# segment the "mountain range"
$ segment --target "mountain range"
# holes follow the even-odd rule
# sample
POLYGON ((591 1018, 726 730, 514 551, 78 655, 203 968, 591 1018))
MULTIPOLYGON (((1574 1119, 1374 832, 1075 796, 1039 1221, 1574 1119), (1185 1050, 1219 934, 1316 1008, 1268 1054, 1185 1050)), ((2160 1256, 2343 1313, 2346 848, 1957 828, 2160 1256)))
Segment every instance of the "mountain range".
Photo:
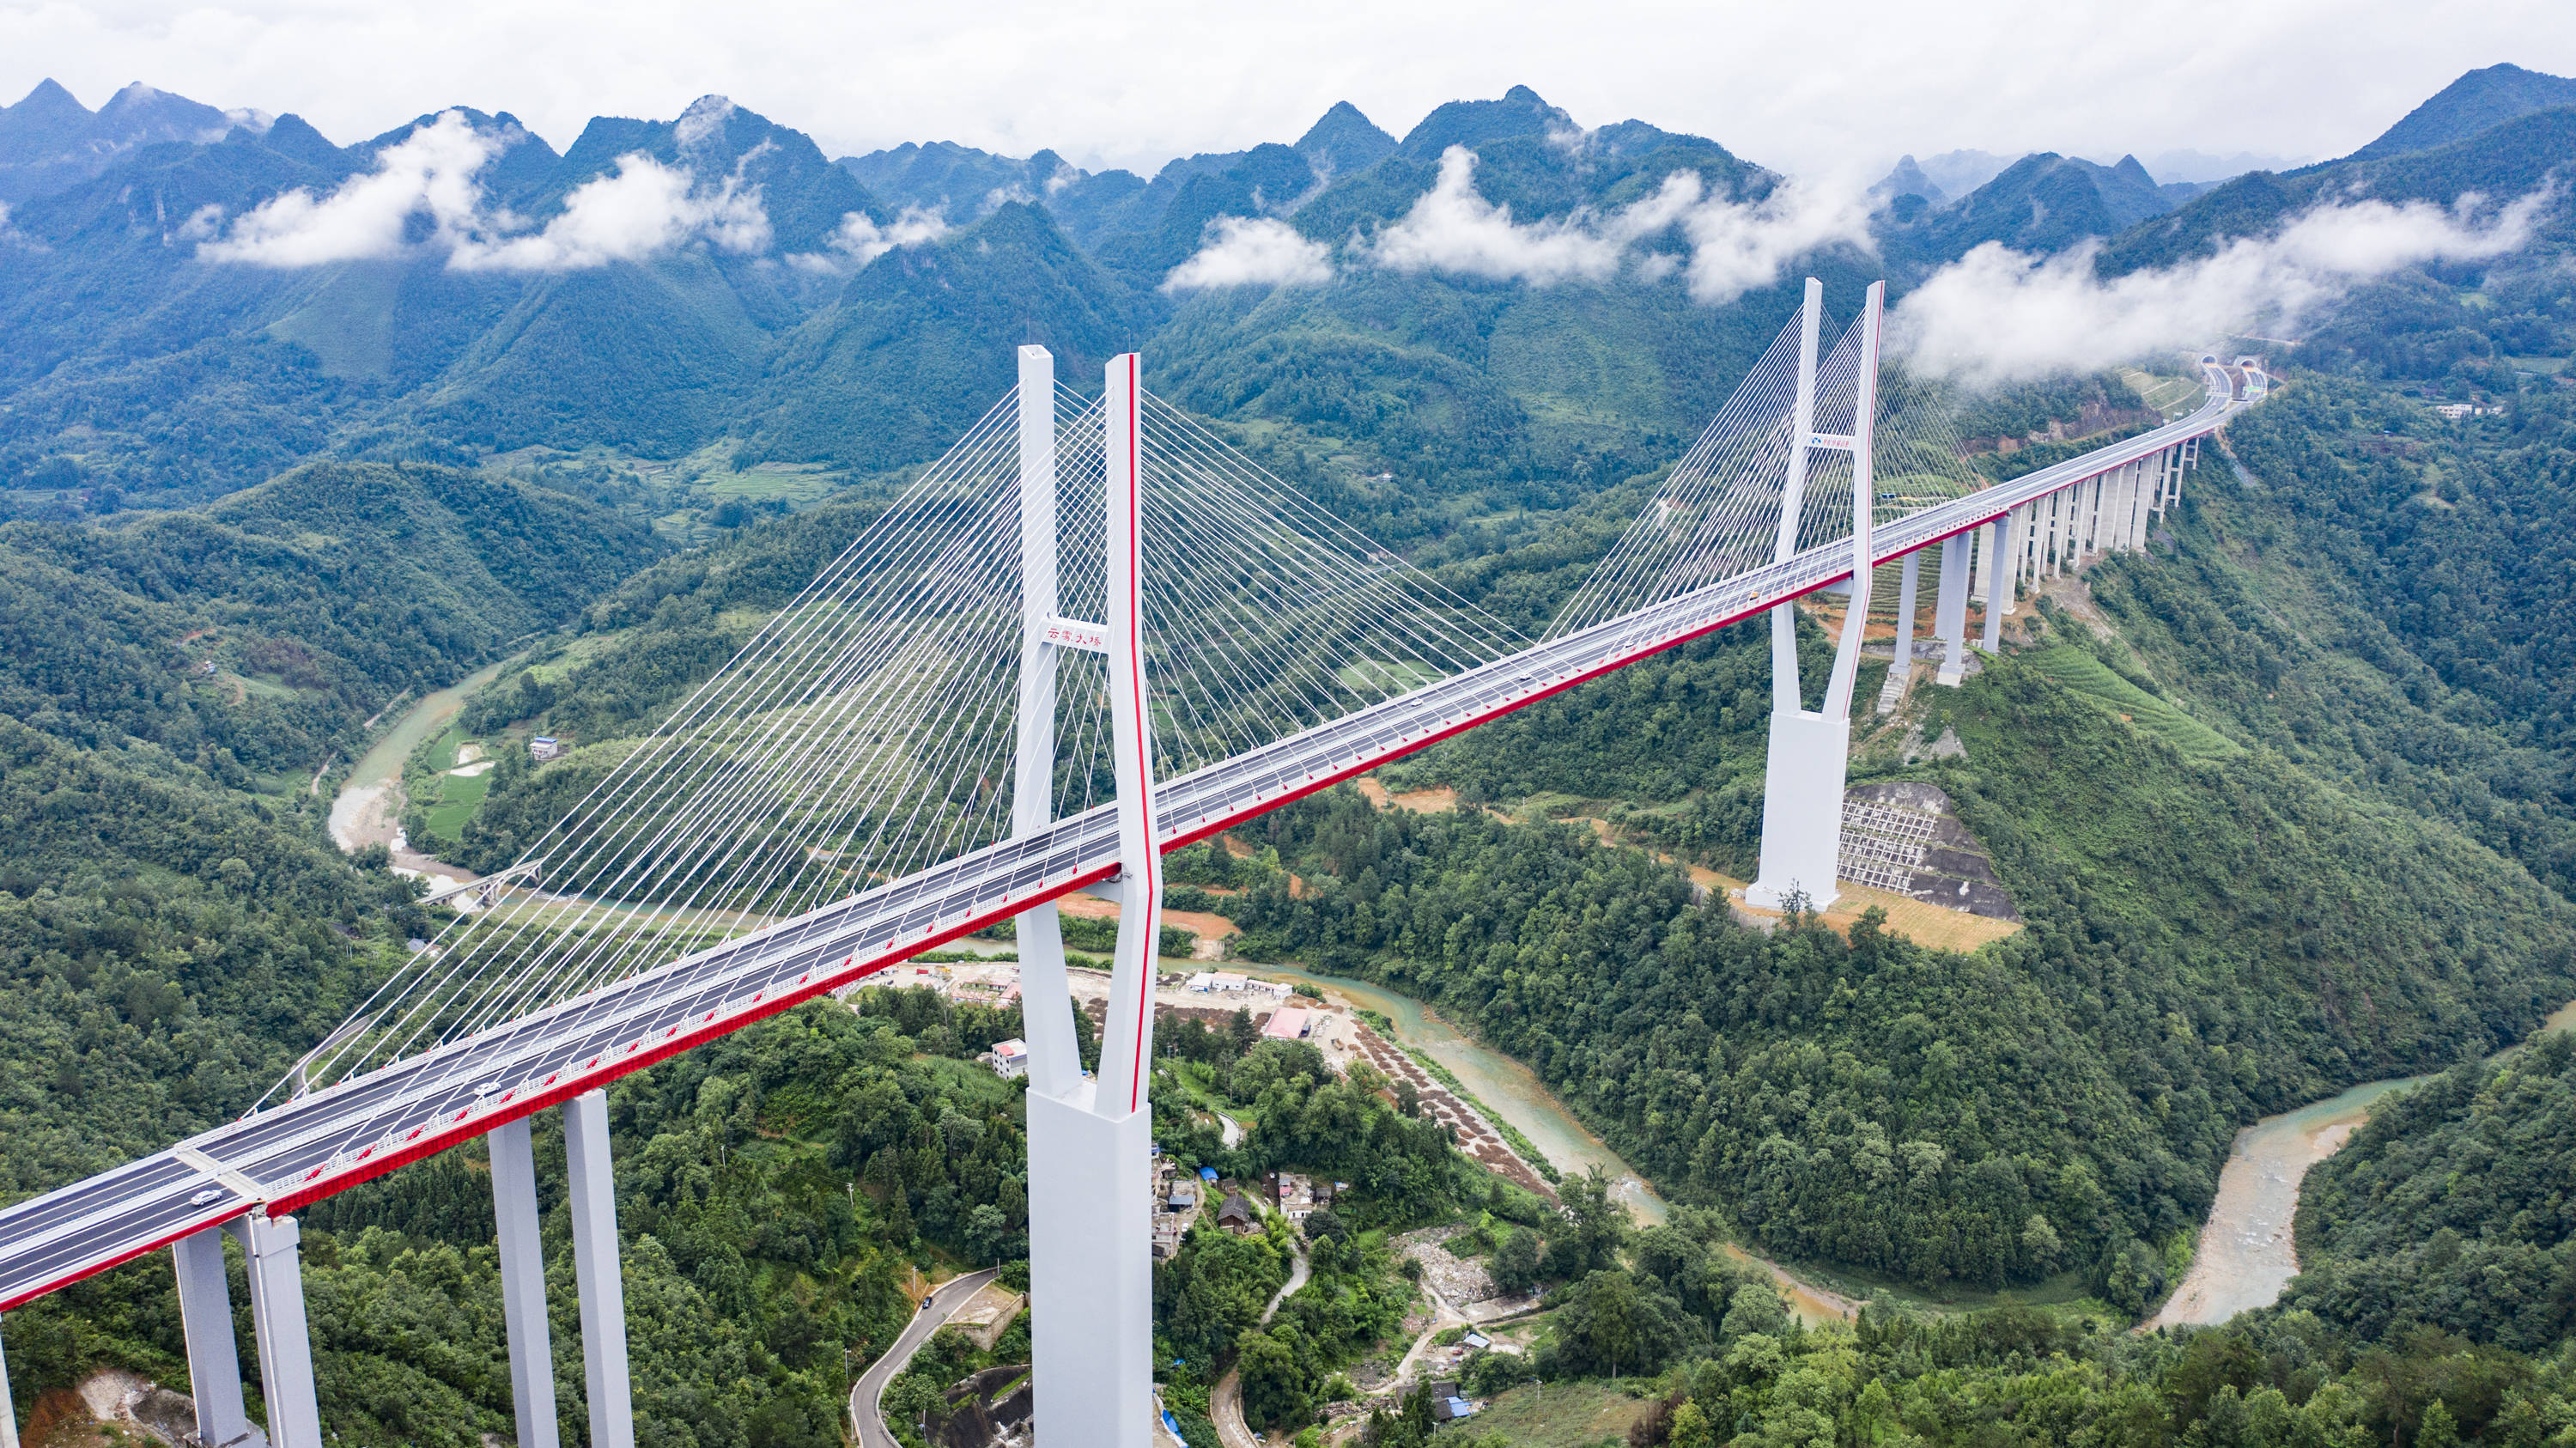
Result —
POLYGON ((1399 138, 1343 102, 1294 140, 1173 160, 1151 177, 935 142, 831 159, 806 134, 713 95, 666 121, 598 117, 560 154, 508 113, 455 107, 343 147, 297 117, 223 111, 134 85, 93 114, 52 81, 0 112, 0 254, 0 498, 12 512, 202 501, 314 459, 459 462, 526 449, 679 460, 716 447, 736 471, 769 461, 858 480, 934 456, 1009 379, 1013 345, 1049 344, 1076 386, 1111 352, 1145 346, 1157 386, 1207 413, 1292 424, 1368 473, 1406 474, 1463 497, 1503 480, 1571 493, 1652 464, 1700 424, 1788 306, 1782 278, 1809 270, 1845 296, 1882 273, 1897 293, 1988 242, 2040 257, 2100 239, 2107 270, 2189 255, 2355 188, 2433 200, 2522 194, 2557 164, 2573 83, 2503 65, 2469 73, 2346 161, 2204 185, 2052 153, 1907 159, 1873 192, 1866 221, 1821 219, 1791 182, 1712 141, 1632 120, 1589 128, 1527 87, 1438 107, 1399 138))
POLYGON ((57 82, 47 78, 18 104, 0 109, 0 203, 13 203, 69 187, 98 174, 147 145, 218 140, 236 127, 258 133, 271 124, 267 113, 251 110, 224 111, 137 82, 120 90, 93 113, 57 82))

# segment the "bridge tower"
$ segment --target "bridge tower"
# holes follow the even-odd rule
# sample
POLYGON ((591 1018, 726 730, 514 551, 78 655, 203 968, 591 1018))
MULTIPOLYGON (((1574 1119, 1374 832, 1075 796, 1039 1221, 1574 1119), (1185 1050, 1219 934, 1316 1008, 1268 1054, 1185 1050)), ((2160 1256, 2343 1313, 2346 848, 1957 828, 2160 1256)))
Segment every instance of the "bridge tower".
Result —
MULTIPOLYGON (((1819 910, 1836 898, 1853 688, 1869 612, 1874 560, 1872 549, 1872 456, 1884 283, 1873 283, 1866 292, 1853 427, 1849 436, 1815 431, 1816 384, 1822 307, 1822 283, 1810 277, 1805 286, 1789 459, 1773 560, 1784 563, 1796 553, 1800 513, 1813 452, 1845 450, 1852 456, 1852 567, 1849 605, 1821 710, 1804 709, 1792 602, 1772 608, 1774 707, 1769 730, 1763 830, 1758 875, 1745 893, 1748 904, 1779 910, 1796 898, 1819 910)), ((1942 587, 1946 601, 1954 575, 1964 583, 1964 565, 1954 573, 1945 557, 1942 587)))
POLYGON ((1023 629, 1013 821, 1015 833, 1030 834, 1052 823, 1057 665, 1063 648, 1106 653, 1117 788, 1121 875, 1095 890, 1122 905, 1109 1007, 1097 1076, 1080 1067, 1056 906, 1044 903, 1017 916, 1024 1022, 1031 1059, 1027 1106, 1034 1405, 1038 1437, 1053 1448, 1122 1448, 1147 1442, 1151 1429, 1150 1109, 1147 1098, 1161 885, 1143 636, 1141 387, 1137 354, 1116 356, 1106 365, 1107 619, 1099 623, 1063 619, 1057 594, 1058 499, 1052 354, 1033 345, 1019 349, 1023 629))

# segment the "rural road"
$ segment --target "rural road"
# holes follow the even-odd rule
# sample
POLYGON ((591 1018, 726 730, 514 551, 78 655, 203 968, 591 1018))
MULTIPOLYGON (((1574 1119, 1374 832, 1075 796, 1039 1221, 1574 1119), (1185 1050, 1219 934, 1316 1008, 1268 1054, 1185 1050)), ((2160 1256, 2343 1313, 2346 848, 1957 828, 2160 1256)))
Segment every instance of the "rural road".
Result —
MULTIPOLYGON (((1217 1429, 1224 1448, 1260 1448, 1260 1439, 1250 1429, 1242 1411, 1239 1373, 1230 1369, 1210 1393, 1210 1418, 1217 1429)), ((1267 1325, 1286 1298, 1306 1284, 1310 1276, 1308 1255, 1292 1242, 1292 1270, 1290 1278, 1269 1302, 1259 1321, 1267 1325)))
POLYGON ((1456 1309, 1435 1289, 1425 1282, 1422 1289, 1433 1305, 1432 1319, 1397 1366, 1393 1380, 1398 1385, 1410 1383, 1415 1377, 1419 1360, 1430 1350, 1434 1336, 1448 1327, 1466 1325, 1468 1318, 1456 1309))
POLYGON ((953 1279, 932 1292, 927 1310, 917 1311, 889 1350, 868 1367, 854 1383, 849 1405, 861 1448, 899 1448, 897 1440, 885 1429, 879 1404, 887 1384, 907 1366, 922 1344, 977 1292, 995 1278, 997 1269, 988 1268, 953 1279))

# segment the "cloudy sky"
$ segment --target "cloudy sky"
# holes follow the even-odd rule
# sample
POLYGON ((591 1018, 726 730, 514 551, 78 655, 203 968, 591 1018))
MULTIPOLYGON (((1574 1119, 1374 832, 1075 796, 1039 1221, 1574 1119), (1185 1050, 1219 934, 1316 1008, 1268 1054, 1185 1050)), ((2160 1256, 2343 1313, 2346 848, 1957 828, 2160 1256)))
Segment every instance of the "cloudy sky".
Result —
POLYGON ((923 5, 627 0, 614 6, 447 0, 435 6, 324 0, 0 0, 0 94, 12 100, 50 74, 92 106, 135 79, 217 105, 299 113, 344 144, 448 104, 511 111, 560 148, 596 113, 670 117, 701 93, 717 92, 814 135, 831 154, 946 138, 1018 155, 1050 145, 1082 164, 1151 168, 1176 154, 1291 139, 1331 102, 1347 98, 1399 135, 1437 103, 1530 85, 1589 125, 1633 116, 1711 136, 1761 163, 1810 174, 1882 165, 1900 152, 2057 150, 2098 157, 2188 149, 2315 159, 2354 149, 2464 70, 2505 60, 2557 74, 2576 74, 2576 6, 2565 0, 2240 0, 2211 6, 2146 6, 2090 0, 1969 0, 1944 6, 1871 0, 1835 5, 1633 3, 1434 5, 1384 0, 1313 0, 1295 7, 1136 0, 1093 9, 986 0, 923 5))

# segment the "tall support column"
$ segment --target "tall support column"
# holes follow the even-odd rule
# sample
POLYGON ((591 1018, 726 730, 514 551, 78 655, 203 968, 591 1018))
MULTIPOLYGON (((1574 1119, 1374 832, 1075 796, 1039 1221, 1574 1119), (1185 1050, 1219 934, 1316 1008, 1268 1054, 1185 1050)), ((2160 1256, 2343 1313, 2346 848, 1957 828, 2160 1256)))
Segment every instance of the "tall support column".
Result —
POLYGON ((248 1419, 239 1365, 238 1348, 229 1296, 222 1227, 210 1227, 172 1243, 172 1253, 198 1436, 206 1448, 256 1448, 267 1439, 248 1419))
POLYGON ((1158 942, 1161 871, 1156 811, 1151 708, 1146 674, 1142 587, 1143 475, 1141 438, 1139 358, 1131 352, 1112 361, 1105 407, 1109 415, 1108 612, 1110 698, 1119 799, 1119 840, 1123 867, 1120 932, 1100 1072, 1102 1110, 1134 1112, 1144 1108, 1153 1020, 1152 994, 1158 942))
POLYGON ((0 1448, 20 1448, 13 1398, 10 1388, 6 1366, 5 1349, 0 1349, 0 1448))
POLYGON ((310 1339, 300 1277, 300 1231, 296 1218, 253 1214, 226 1224, 244 1247, 270 1445, 274 1448, 325 1448, 313 1375, 310 1339))
POLYGON ((1881 714, 1891 713, 1901 702, 1910 684, 1920 549, 1905 554, 1902 562, 1893 657, 1889 674, 1876 709, 1881 714))
POLYGON ((1853 454, 1853 542, 1851 597, 1822 711, 1808 712, 1801 707, 1792 623, 1785 611, 1774 612, 1775 705, 1770 727, 1760 867, 1745 900, 1766 908, 1783 908, 1796 896, 1821 909, 1837 897, 1844 783, 1848 763, 1851 699, 1871 591, 1872 442, 1884 284, 1873 284, 1866 293, 1854 432, 1849 439, 1826 439, 1812 432, 1817 336, 1821 318, 1821 284, 1811 278, 1807 284, 1791 458, 1776 556, 1785 558, 1794 547, 1797 502, 1805 482, 1808 453, 1815 446, 1848 446, 1853 454))
POLYGON ((608 1117, 604 1092, 591 1090, 563 1106, 567 1153, 568 1191, 583 1343, 590 1448, 634 1448, 635 1442, 608 1117))
MULTIPOLYGON (((1848 755, 1848 724, 1862 642, 1865 636, 1875 578, 1874 531, 1874 427, 1884 282, 1873 282, 1865 293, 1861 353, 1857 367, 1854 428, 1850 444, 1853 462, 1850 599, 1823 712, 1828 719, 1841 721, 1845 741, 1836 754, 1848 755)), ((1838 847, 1841 789, 1838 783, 1834 811, 1838 847)))
POLYGON ((1150 1110, 1146 1097, 1161 882, 1141 600, 1142 491, 1138 357, 1127 353, 1108 362, 1104 403, 1107 459, 1109 696, 1118 787, 1121 918, 1100 1073, 1055 1092, 1033 1085, 1028 1098, 1034 1405, 1039 1439, 1057 1448, 1143 1448, 1151 1432, 1150 1110))
POLYGON ((2027 508, 2016 508, 2007 513, 2003 521, 2003 564, 2006 580, 2002 588, 2002 614, 2009 616, 2017 610, 2017 599, 2023 576, 2027 508))
MULTIPOLYGON (((1808 278, 1802 307, 1798 381, 1794 396, 1791 424, 1792 445, 1786 470, 1780 518, 1775 541, 1775 562, 1785 561, 1795 552, 1797 531, 1809 461, 1815 399, 1814 380, 1822 315, 1820 280, 1808 278)), ((1782 713, 1796 713, 1803 709, 1795 635, 1795 604, 1783 602, 1771 610, 1775 721, 1782 713)))
POLYGON ((1943 540, 1935 617, 1935 635, 1944 650, 1935 681, 1944 686, 1956 686, 1963 678, 1966 598, 1969 569, 1969 538, 1963 533, 1943 540))
POLYGON ((1983 635, 1983 648, 1991 655, 1999 650, 2002 619, 2009 610, 2014 586, 2008 565, 2011 518, 2009 514, 1989 524, 1988 559, 1988 586, 1983 635))
POLYGON ((2160 491, 2165 473, 2171 465, 2174 450, 2169 448, 2156 455, 2151 463, 2141 463, 2132 488, 2127 520, 2128 532, 2125 545, 2130 552, 2141 552, 2145 550, 2151 490, 2160 491))
MULTIPOLYGON (((1052 354, 1041 346, 1019 348, 1019 455, 1023 636, 1019 685, 1013 815, 1014 834, 1028 836, 1052 824, 1058 649, 1046 636, 1059 615, 1057 550, 1059 507, 1052 354)), ((1021 913, 1015 922, 1022 983, 1023 1026, 1030 1049, 1032 1088, 1050 1095, 1062 1096, 1082 1079, 1056 904, 1048 902, 1021 913)))
POLYGON ((1898 611, 1898 657, 1901 662, 1910 662, 1912 641, 1914 637, 1918 599, 1921 549, 1905 554, 1902 562, 1898 611))
POLYGON ((2035 584, 2039 576, 2040 520, 2038 502, 2024 503, 2016 511, 2018 534, 2016 556, 2017 588, 2035 584))
POLYGON ((558 1448, 554 1379, 530 1118, 523 1117, 493 1130, 488 1137, 497 1230, 497 1244, 518 1448, 558 1448))

